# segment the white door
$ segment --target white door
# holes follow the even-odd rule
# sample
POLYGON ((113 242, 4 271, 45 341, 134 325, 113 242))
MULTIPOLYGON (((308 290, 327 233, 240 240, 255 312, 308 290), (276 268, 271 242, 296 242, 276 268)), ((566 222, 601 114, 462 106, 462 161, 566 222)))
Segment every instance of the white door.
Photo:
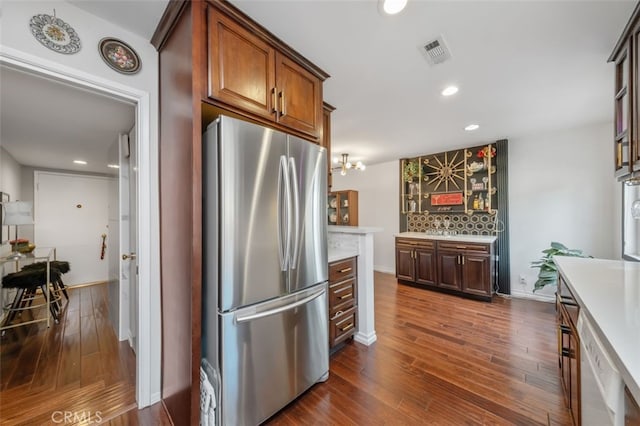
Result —
POLYGON ((65 174, 59 173, 36 171, 34 178, 34 223, 34 241, 38 247, 55 247, 58 260, 70 261, 71 270, 65 275, 65 284, 71 286, 81 284, 108 280, 108 268, 107 253, 102 250, 103 235, 108 235, 108 213, 109 178, 96 176, 65 174))
POLYGON ((123 240, 128 240, 128 252, 123 252, 123 274, 126 272, 129 278, 128 282, 130 299, 129 300, 129 342, 135 353, 137 353, 137 338, 138 286, 137 237, 137 186, 138 182, 136 126, 128 134, 128 159, 121 156, 121 161, 128 160, 126 165, 121 163, 121 167, 128 167, 128 232, 128 236, 123 235, 123 240))
MULTIPOLYGON (((123 311, 121 307, 120 281, 121 277, 121 269, 120 250, 121 238, 120 221, 121 215, 120 208, 121 204, 120 199, 120 192, 121 179, 113 179, 109 186, 109 227, 107 241, 108 264, 109 276, 108 292, 109 296, 109 315, 111 324, 119 340, 125 340, 128 336, 128 323, 125 331, 123 324, 123 311)), ((109 164, 118 164, 119 160, 120 135, 114 142, 109 151, 109 164)), ((126 313, 128 316, 128 309, 126 313)))

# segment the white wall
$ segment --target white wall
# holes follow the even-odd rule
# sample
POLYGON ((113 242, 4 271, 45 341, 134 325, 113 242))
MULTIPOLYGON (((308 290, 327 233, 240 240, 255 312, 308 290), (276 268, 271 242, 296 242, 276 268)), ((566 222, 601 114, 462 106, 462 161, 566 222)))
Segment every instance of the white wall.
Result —
MULTIPOLYGON (((12 155, 3 148, 0 147, 1 150, 0 159, 0 191, 8 193, 10 195, 11 201, 22 200, 21 187, 21 165, 14 159, 12 155)), ((2 142, 0 139, 0 145, 1 147, 2 142)))
MULTIPOLYGON (((547 288, 534 294, 532 290, 538 270, 530 268, 530 262, 539 258, 543 249, 547 248, 551 241, 559 241, 573 248, 580 248, 594 257, 620 258, 620 198, 621 186, 613 179, 611 124, 605 123, 509 140, 509 197, 511 276, 512 293, 516 296, 543 298, 550 298, 555 289, 547 288), (527 286, 519 284, 519 274, 525 275, 527 286)), ((398 161, 368 166, 364 172, 351 171, 346 177, 335 173, 333 190, 352 189, 359 191, 359 225, 384 227, 384 232, 375 235, 375 268, 385 272, 395 272, 394 235, 399 229, 398 196, 398 161)))
MULTIPOLYGON (((74 175, 87 176, 97 176, 112 177, 112 175, 95 173, 85 173, 75 170, 65 170, 40 167, 36 168, 28 166, 21 166, 20 188, 21 200, 26 201, 34 201, 34 177, 35 171, 41 171, 74 175)), ((25 238, 35 242, 34 233, 34 225, 24 225, 20 227, 20 234, 25 238)))
POLYGON ((374 234, 374 270, 395 274, 395 245, 394 234, 399 232, 399 185, 398 181, 399 167, 399 161, 392 161, 366 167, 365 171, 349 171, 346 176, 342 176, 338 173, 334 173, 332 191, 351 189, 359 191, 358 197, 359 211, 359 225, 381 227, 384 231, 374 234))
MULTIPOLYGON (((22 200, 21 189, 21 166, 5 149, 1 147, 2 142, 0 139, 0 191, 8 193, 10 197, 10 201, 22 200)), ((13 292, 4 290, 0 296, 0 303, 4 306, 13 301, 13 292)), ((9 254, 12 249, 8 243, 0 246, 0 256, 5 256, 9 254)), ((15 237, 15 227, 9 227, 10 236, 7 241, 15 237)), ((0 321, 4 318, 5 312, 1 310, 0 315, 0 321)), ((14 272, 10 268, 6 273, 14 272)), ((5 271, 1 271, 3 276, 5 271)), ((2 268, 6 267, 3 264, 2 268)))
MULTIPOLYGON (((601 258, 615 258, 619 256, 619 226, 620 206, 615 192, 620 189, 613 176, 612 135, 610 122, 551 133, 533 135, 509 141, 509 200, 511 263, 511 288, 514 295, 532 295, 533 285, 537 278, 538 270, 530 268, 530 262, 539 258, 542 250, 548 247, 551 241, 558 241, 572 248, 582 249, 587 254, 601 258), (527 284, 523 285, 519 283, 520 274, 525 277, 527 284)), ((552 298, 555 289, 548 287, 534 294, 552 298)))
MULTIPOLYGON (((10 197, 10 201, 24 200, 21 193, 21 165, 3 148, 1 148, 2 141, 0 139, 0 191, 3 192, 8 193, 10 197)), ((0 256, 4 256, 10 252, 10 244, 6 244, 0 247, 0 256)), ((15 227, 11 226, 10 229, 10 239, 14 238, 15 227)), ((22 235, 22 230, 23 226, 20 227, 20 235, 22 235)))
MULTIPOLYGON (((66 2, 58 1, 19 1, 3 0, 0 16, 0 52, 4 55, 24 62, 60 72, 81 80, 89 80, 112 87, 120 87, 127 93, 144 93, 149 95, 149 115, 136 118, 139 123, 146 123, 142 133, 149 132, 149 166, 148 187, 144 192, 150 196, 149 218, 143 218, 152 230, 148 243, 151 267, 150 286, 150 294, 147 301, 151 311, 151 373, 152 381, 150 385, 151 403, 160 399, 160 364, 161 340, 159 246, 158 159, 158 54, 148 40, 121 28, 115 24, 92 15, 66 2), (29 20, 34 15, 42 13, 52 14, 55 7, 57 16, 75 29, 81 40, 81 49, 78 53, 70 55, 59 54, 46 48, 33 37, 29 29, 29 20), (108 67, 99 56, 98 47, 99 40, 105 37, 113 37, 123 40, 134 48, 140 57, 142 65, 140 73, 133 75, 123 75, 108 67)), ((150 402, 138 401, 144 405, 150 402)))

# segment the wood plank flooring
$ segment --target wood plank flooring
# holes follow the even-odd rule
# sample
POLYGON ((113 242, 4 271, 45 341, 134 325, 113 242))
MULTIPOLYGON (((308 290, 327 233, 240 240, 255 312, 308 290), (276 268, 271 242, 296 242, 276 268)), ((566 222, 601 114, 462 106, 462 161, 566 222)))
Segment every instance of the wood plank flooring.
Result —
MULTIPOLYGON (((78 424, 95 424, 100 416, 101 423, 108 424, 107 420, 113 418, 116 424, 132 424, 138 410, 135 401, 135 356, 127 342, 119 342, 109 321, 107 284, 68 289, 70 300, 63 306, 61 322, 47 329, 45 322, 7 330, 0 342, 0 424, 5 425, 78 424), (65 421, 63 412, 70 412, 77 415, 65 421), (127 413, 133 409, 135 414, 127 413)), ((42 310, 35 315, 44 315, 42 310)))
POLYGON ((495 297, 492 303, 474 301, 399 284, 391 274, 375 273, 375 322, 378 341, 368 348, 353 341, 331 358, 329 381, 316 385, 268 421, 269 425, 483 425, 571 425, 570 412, 565 408, 558 371, 554 305, 549 303, 495 297))

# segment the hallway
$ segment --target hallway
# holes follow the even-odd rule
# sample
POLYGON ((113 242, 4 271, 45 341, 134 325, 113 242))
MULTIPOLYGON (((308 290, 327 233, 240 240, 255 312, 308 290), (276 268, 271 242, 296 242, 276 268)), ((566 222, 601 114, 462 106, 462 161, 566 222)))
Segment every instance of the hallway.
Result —
MULTIPOLYGON (((64 300, 61 322, 47 329, 45 323, 38 323, 7 330, 0 343, 0 396, 3 425, 60 423, 65 411, 77 414, 74 420, 63 424, 87 424, 90 417, 95 424, 99 416, 103 422, 136 408, 135 395, 135 355, 126 341, 118 342, 108 318, 108 295, 106 282, 86 287, 69 288, 69 301, 64 300)), ((29 320, 30 314, 24 313, 25 318, 29 320)), ((42 317, 42 311, 35 314, 42 317)))

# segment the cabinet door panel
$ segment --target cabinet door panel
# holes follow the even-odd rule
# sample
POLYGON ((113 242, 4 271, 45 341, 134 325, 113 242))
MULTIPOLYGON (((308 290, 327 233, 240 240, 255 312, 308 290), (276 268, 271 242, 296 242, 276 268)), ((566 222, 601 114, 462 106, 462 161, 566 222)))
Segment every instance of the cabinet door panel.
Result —
POLYGON ((413 252, 413 248, 400 246, 396 246, 396 278, 409 281, 415 281, 413 252))
POLYGON ((282 124, 319 138, 322 121, 322 85, 319 79, 302 67, 279 52, 276 56, 276 85, 278 92, 278 121, 282 124))
POLYGON ((438 284, 439 287, 457 290, 461 290, 461 274, 459 262, 459 253, 455 252, 448 252, 443 250, 438 253, 438 263, 437 267, 439 279, 438 284))
POLYGON ((570 377, 570 406, 572 414, 574 420, 574 424, 579 425, 581 424, 580 415, 581 415, 580 402, 580 366, 579 351, 580 351, 577 333, 572 330, 570 334, 570 377))
POLYGON ((637 56, 640 54, 640 25, 637 25, 634 29, 632 39, 632 43, 634 47, 634 51, 632 69, 632 84, 633 92, 631 98, 633 104, 631 120, 632 133, 630 138, 630 152, 631 170, 634 171, 640 170, 640 96, 638 86, 640 83, 640 57, 637 56))
POLYGON ((272 91, 275 85, 275 50, 263 40, 250 33, 237 23, 210 7, 208 33, 209 31, 209 96, 233 106, 267 118, 274 119, 275 95, 272 91))
POLYGON ((490 256, 472 255, 464 255, 462 268, 463 272, 463 285, 462 290, 466 293, 484 296, 491 296, 492 292, 491 286, 490 267, 490 256))
POLYGON ((416 282, 420 284, 432 285, 436 285, 437 276, 436 273, 436 256, 434 251, 429 250, 415 249, 416 271, 416 282))

